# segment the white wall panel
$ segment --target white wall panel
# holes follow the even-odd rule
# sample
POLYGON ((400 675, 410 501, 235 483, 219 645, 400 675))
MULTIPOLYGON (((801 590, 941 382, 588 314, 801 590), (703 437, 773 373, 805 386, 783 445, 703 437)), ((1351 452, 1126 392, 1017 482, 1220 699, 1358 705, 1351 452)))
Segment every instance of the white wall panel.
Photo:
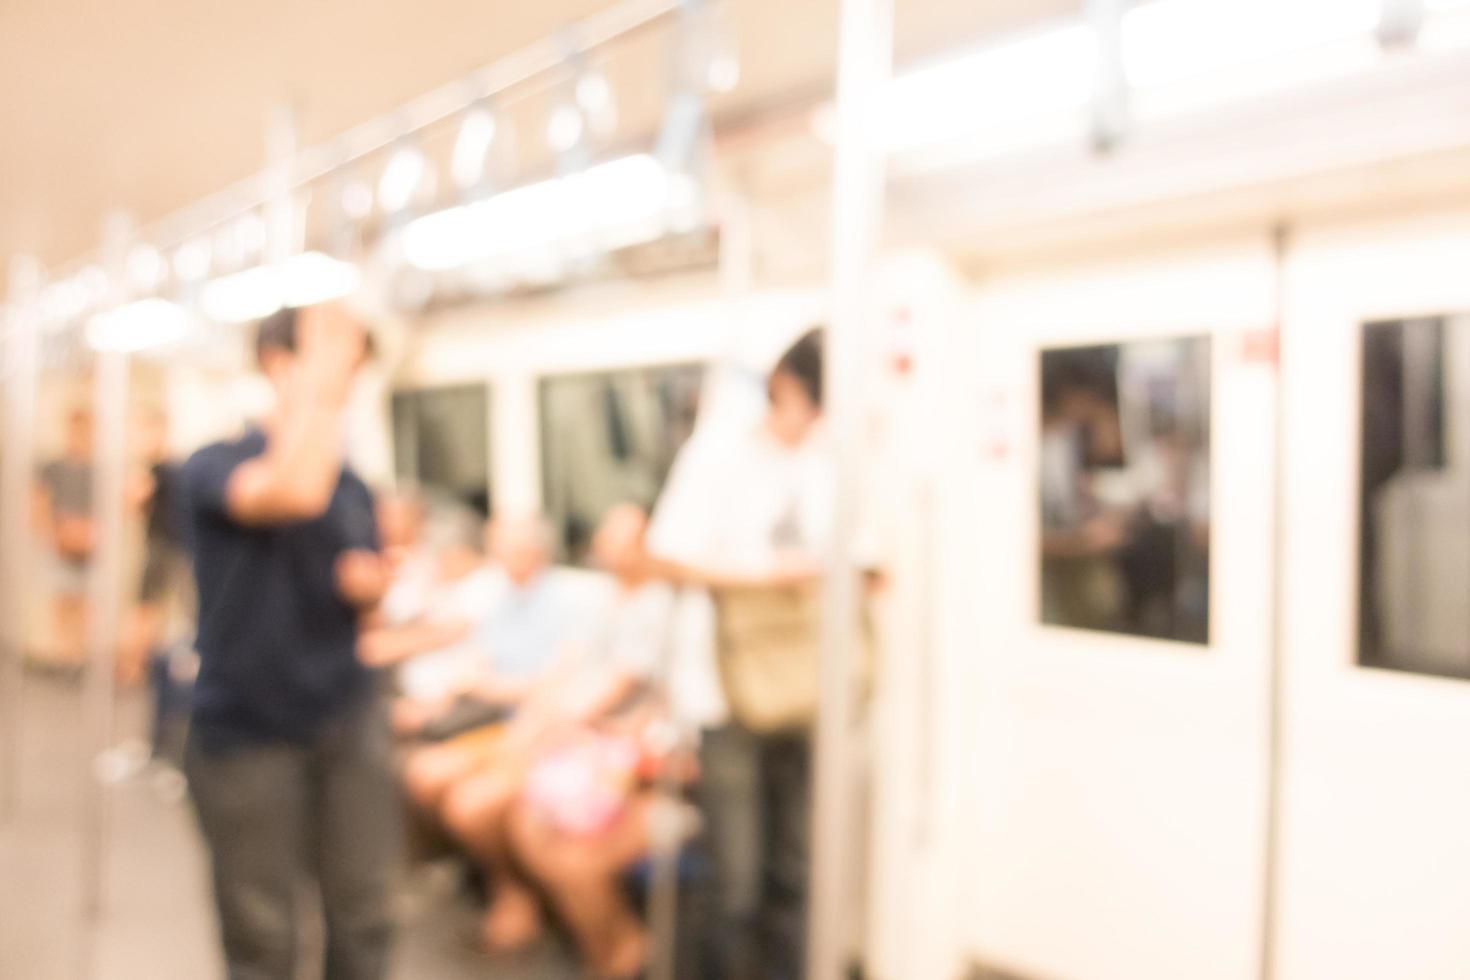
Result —
POLYGON ((959 324, 949 389, 959 434, 943 506, 946 655, 951 663, 950 714, 967 721, 946 776, 958 791, 946 829, 955 852, 957 913, 976 958, 1042 978, 1248 978, 1256 973, 1265 821, 1267 656, 1270 633, 1270 477, 1274 371, 1244 356, 1245 336, 1272 323, 1274 272, 1270 243, 1264 236, 1219 245, 1027 273, 983 283, 969 322, 959 324), (1039 625, 1038 348, 1194 334, 1213 338, 1211 644, 1203 647, 1039 625))
POLYGON ((1285 518, 1285 651, 1288 662, 1284 815, 1278 976, 1286 980, 1410 977, 1434 980, 1470 976, 1470 931, 1465 928, 1470 886, 1470 683, 1356 667, 1361 324, 1366 321, 1470 311, 1470 213, 1454 212, 1402 221, 1305 230, 1296 237, 1289 267, 1284 362, 1289 465, 1285 518))

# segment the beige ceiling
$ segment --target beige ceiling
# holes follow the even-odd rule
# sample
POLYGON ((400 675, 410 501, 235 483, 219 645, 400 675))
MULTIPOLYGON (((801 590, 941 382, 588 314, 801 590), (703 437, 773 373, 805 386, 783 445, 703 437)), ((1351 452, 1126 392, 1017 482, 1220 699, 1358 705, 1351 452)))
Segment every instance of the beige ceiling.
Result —
MULTIPOLYGON (((264 118, 271 105, 290 98, 301 108, 302 139, 308 144, 338 133, 608 5, 609 0, 147 0, 0 0, 0 264, 23 252, 57 264, 96 244, 104 214, 121 207, 145 223, 244 177, 261 166, 264 118)), ((716 107, 721 116, 747 115, 788 98, 808 98, 830 86, 834 59, 838 0, 728 0, 743 57, 741 86, 716 107)), ((895 44, 900 61, 932 54, 991 32, 1076 9, 1082 0, 896 0, 895 44)))

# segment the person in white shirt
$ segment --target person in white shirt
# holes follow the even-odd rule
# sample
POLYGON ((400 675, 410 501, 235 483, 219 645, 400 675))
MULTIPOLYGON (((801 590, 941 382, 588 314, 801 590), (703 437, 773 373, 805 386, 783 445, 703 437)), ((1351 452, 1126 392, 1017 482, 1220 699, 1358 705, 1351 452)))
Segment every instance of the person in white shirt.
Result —
MULTIPOLYGON (((474 515, 436 509, 431 514, 416 491, 399 489, 380 497, 376 507, 381 540, 393 570, 393 583, 360 642, 359 655, 367 664, 379 668, 396 668, 396 680, 412 699, 432 700, 430 690, 455 666, 440 656, 468 637, 471 629, 494 605, 504 585, 504 577, 488 564, 477 540, 483 536, 483 523, 474 515)), ((415 723, 400 722, 396 727, 402 732, 420 727, 422 717, 415 723)))
POLYGON ((817 580, 833 530, 835 482, 832 448, 822 420, 822 330, 807 333, 782 355, 767 379, 767 408, 759 423, 731 440, 694 437, 676 462, 648 533, 648 549, 664 575, 687 586, 670 686, 684 722, 700 727, 701 798, 719 879, 721 918, 716 954, 725 977, 798 977, 801 971, 807 867, 811 748, 808 733, 760 734, 732 720, 721 695, 713 643, 713 608, 704 589, 732 586, 802 584, 817 580))

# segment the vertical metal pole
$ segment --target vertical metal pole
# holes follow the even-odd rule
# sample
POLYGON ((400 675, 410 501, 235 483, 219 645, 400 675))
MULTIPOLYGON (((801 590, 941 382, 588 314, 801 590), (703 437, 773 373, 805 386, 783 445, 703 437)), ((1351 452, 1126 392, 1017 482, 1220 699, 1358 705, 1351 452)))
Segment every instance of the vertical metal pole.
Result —
POLYGON ((122 609, 123 509, 129 362, 126 353, 106 350, 97 357, 94 384, 94 413, 97 420, 94 459, 94 517, 96 540, 90 572, 89 597, 89 632, 90 652, 85 702, 91 752, 87 757, 86 799, 87 805, 84 835, 84 911, 93 920, 102 913, 108 822, 108 790, 94 766, 112 744, 114 723, 115 655, 122 609))
POLYGON ((267 235, 266 256, 268 262, 279 262, 300 251, 303 229, 299 221, 292 185, 299 151, 296 109, 287 103, 271 108, 267 120, 266 149, 269 196, 266 208, 267 235))
MULTIPOLYGON (((655 786, 655 801, 651 817, 650 837, 652 846, 650 867, 649 922, 652 950, 648 974, 650 980, 678 980, 679 857, 686 838, 680 793, 672 765, 666 765, 655 786)), ((681 737, 673 757, 689 748, 688 741, 681 737)))
POLYGON ((752 210, 748 194, 736 184, 731 174, 716 169, 714 176, 716 207, 719 225, 718 274, 721 292, 728 298, 735 299, 749 295, 754 277, 756 250, 752 223, 752 210))
MULTIPOLYGON (((649 980, 678 980, 679 858, 687 837, 682 811, 682 796, 675 766, 682 755, 693 751, 696 740, 674 713, 670 710, 668 751, 654 788, 655 801, 650 814, 651 873, 648 915, 652 949, 647 973, 649 980)), ((655 682, 659 700, 667 711, 673 707, 669 689, 676 649, 675 622, 677 610, 675 605, 666 614, 660 639, 659 661, 655 682)))
POLYGON ((838 980, 847 970, 852 938, 848 933, 850 894, 847 871, 854 863, 852 848, 856 845, 851 811, 852 726, 861 596, 852 544, 857 530, 858 487, 862 472, 862 422, 874 303, 871 290, 884 204, 885 161, 880 130, 872 121, 883 118, 882 101, 891 66, 892 0, 842 0, 840 23, 832 230, 832 315, 827 340, 827 416, 837 453, 834 533, 825 580, 821 701, 816 725, 811 879, 806 977, 810 980, 838 980))
POLYGON ((1283 749, 1285 615, 1286 550, 1284 525, 1288 496, 1289 426, 1288 422, 1286 337, 1287 281, 1290 229, 1284 224, 1273 229, 1273 261, 1275 276, 1274 312, 1277 350, 1275 407, 1273 441, 1273 487, 1271 539, 1272 586, 1270 603, 1271 635, 1267 673, 1265 819, 1262 874, 1259 975, 1262 980, 1274 979, 1277 954, 1277 930, 1282 797, 1284 792, 1283 749))
MULTIPOLYGON (((89 656, 84 704, 91 751, 86 757, 84 822, 83 827, 83 912, 94 924, 103 912, 109 812, 108 788, 96 766, 110 748, 114 735, 116 656, 122 613, 124 522, 129 366, 127 353, 106 349, 97 354, 93 384, 94 447, 93 458, 93 521, 95 534, 89 584, 89 656)), ((126 302, 126 256, 133 225, 124 215, 110 217, 106 232, 105 255, 110 284, 109 306, 126 302)))
POLYGON ((39 263, 24 257, 11 261, 8 312, 0 326, 0 411, 3 415, 3 441, 0 445, 0 672, 0 811, 0 820, 8 821, 17 813, 20 781, 20 718, 23 707, 24 659, 30 608, 34 547, 30 517, 36 403, 39 367, 37 300, 42 275, 39 263))

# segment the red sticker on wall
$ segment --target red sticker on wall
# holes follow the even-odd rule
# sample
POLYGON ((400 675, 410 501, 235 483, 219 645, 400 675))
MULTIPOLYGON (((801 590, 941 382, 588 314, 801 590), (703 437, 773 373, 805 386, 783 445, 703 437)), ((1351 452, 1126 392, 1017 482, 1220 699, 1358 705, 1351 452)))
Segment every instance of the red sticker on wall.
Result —
POLYGON ((1280 330, 1273 328, 1246 331, 1242 336, 1241 357, 1243 362, 1278 366, 1280 359, 1280 330))

